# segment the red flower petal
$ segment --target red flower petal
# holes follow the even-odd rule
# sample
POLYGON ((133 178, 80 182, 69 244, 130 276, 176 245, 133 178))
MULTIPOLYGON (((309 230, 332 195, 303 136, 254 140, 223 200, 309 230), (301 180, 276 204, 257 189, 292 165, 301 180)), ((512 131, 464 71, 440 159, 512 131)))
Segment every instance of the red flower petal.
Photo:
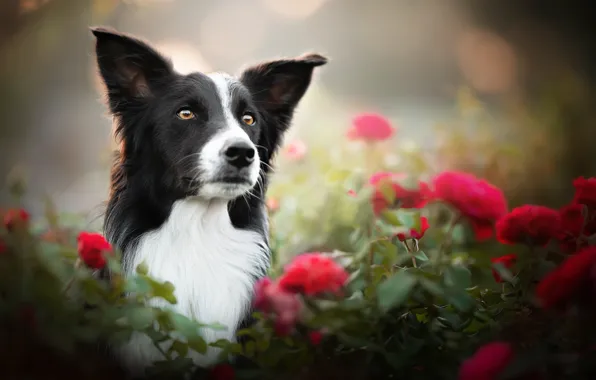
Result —
POLYGON ((391 123, 383 116, 376 114, 369 113, 367 114, 363 114, 356 116, 353 120, 352 126, 347 133, 348 138, 367 141, 380 141, 389 139, 394 134, 395 130, 391 125, 391 123))
POLYGON ((308 335, 310 341, 314 346, 318 346, 321 343, 323 336, 322 332, 318 331, 310 331, 308 335))
POLYGON ((97 233, 81 232, 77 238, 78 244, 78 253, 81 260, 91 269, 102 269, 107 264, 105 254, 108 254, 112 252, 112 247, 105 239, 102 235, 97 233))
POLYGON ((4 225, 6 229, 10 231, 16 227, 22 226, 26 226, 28 224, 30 217, 26 210, 20 209, 9 209, 4 215, 4 225))
POLYGON ((231 365, 227 364, 218 364, 210 369, 208 377, 209 380, 231 380, 235 379, 235 373, 234 369, 231 365))
POLYGON ((287 291, 294 292, 303 293, 307 295, 315 295, 328 292, 337 294, 344 285, 349 276, 345 269, 330 258, 319 253, 308 253, 297 256, 290 264, 285 267, 284 275, 279 279, 280 286, 287 291))
POLYGON ((478 240, 486 240, 492 236, 492 227, 496 221, 507 213, 507 203, 503 192, 495 186, 468 173, 456 172, 442 172, 432 180, 434 188, 433 195, 435 199, 439 199, 455 207, 461 215, 470 221, 475 232, 478 240))
POLYGON ((536 288, 536 297, 545 309, 563 307, 569 303, 589 278, 590 272, 596 264, 596 247, 592 246, 584 249, 568 258, 553 271, 545 276, 541 281, 536 288))
POLYGON ((509 343, 501 342, 494 342, 482 346, 473 356, 462 363, 459 373, 458 380, 496 380, 498 375, 502 372, 513 358, 513 349, 509 343))
POLYGON ((561 218, 559 212, 544 206, 528 205, 523 205, 514 209, 503 217, 496 223, 497 237, 502 243, 509 244, 523 243, 544 246, 553 238, 557 237, 560 233, 561 229, 561 218))

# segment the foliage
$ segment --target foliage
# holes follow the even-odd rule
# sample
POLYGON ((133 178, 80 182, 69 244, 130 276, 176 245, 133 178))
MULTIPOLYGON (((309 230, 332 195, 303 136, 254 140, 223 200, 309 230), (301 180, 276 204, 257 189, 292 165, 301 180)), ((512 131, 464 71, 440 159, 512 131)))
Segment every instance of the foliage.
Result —
MULTIPOLYGON (((77 239, 80 223, 62 218, 48 201, 45 220, 35 224, 7 212, 0 238, 0 304, 3 319, 19 319, 60 352, 75 354, 80 347, 101 341, 116 344, 126 341, 134 333, 147 334, 162 351, 163 360, 156 363, 151 374, 160 375, 193 371, 191 360, 184 357, 192 350, 204 354, 209 346, 220 348, 222 364, 233 356, 247 358, 251 365, 236 369, 236 377, 250 379, 319 377, 342 374, 349 378, 379 378, 390 373, 395 378, 420 379, 456 379, 462 360, 469 358, 480 345, 496 340, 510 341, 516 354, 501 374, 503 379, 513 379, 532 371, 550 379, 579 378, 595 373, 588 358, 593 355, 593 307, 582 298, 556 310, 542 308, 535 295, 535 285, 565 259, 577 257, 576 250, 561 249, 569 241, 563 216, 556 212, 557 229, 550 228, 549 246, 536 245, 530 240, 500 242, 477 239, 472 227, 478 216, 430 193, 424 207, 404 208, 392 182, 383 181, 372 187, 368 177, 379 170, 408 174, 399 179, 399 188, 416 191, 418 181, 431 182, 435 175, 427 153, 409 145, 397 150, 385 141, 352 142, 332 155, 313 147, 302 157, 293 156, 287 178, 278 173, 269 194, 278 206, 271 206, 271 243, 276 262, 269 275, 275 281, 288 275, 283 265, 297 253, 317 251, 332 257, 350 274, 342 292, 313 295, 297 294, 303 307, 290 334, 279 334, 274 316, 256 309, 254 326, 238 331, 238 336, 250 338, 243 344, 225 341, 207 342, 200 336, 203 329, 224 329, 228 327, 203 324, 173 312, 168 306, 176 303, 174 285, 151 278, 142 264, 134 276, 122 277, 118 253, 105 256, 112 275, 108 281, 98 281, 97 272, 82 264, 77 239), (376 213, 370 200, 380 194, 389 206, 376 213), (389 153, 401 157, 399 164, 387 164, 383 159, 389 153), (431 227, 413 239, 410 231, 421 231, 423 217, 431 227), (513 252, 517 259, 514 264, 497 258, 513 252)), ((585 230, 595 212, 575 198, 584 219, 573 248, 588 248, 596 239, 585 230)), ((455 194, 481 203, 474 191, 476 184, 459 189, 455 194)), ((511 224, 519 236, 533 236, 534 231, 511 224)), ((591 283, 578 282, 579 289, 592 295, 591 283)), ((533 215, 524 215, 526 225, 534 226, 533 215)), ((574 291, 568 287, 566 297, 575 300, 574 291)), ((19 183, 12 183, 13 190, 20 190, 19 183)))

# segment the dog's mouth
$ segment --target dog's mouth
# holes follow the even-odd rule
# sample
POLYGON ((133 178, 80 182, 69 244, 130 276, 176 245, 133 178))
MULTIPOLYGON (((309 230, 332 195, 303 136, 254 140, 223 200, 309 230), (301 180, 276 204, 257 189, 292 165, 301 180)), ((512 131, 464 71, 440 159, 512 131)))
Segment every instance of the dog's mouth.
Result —
MULTIPOLYGON (((253 183, 247 177, 243 176, 227 176, 223 177, 219 177, 213 180, 204 183, 220 184, 227 185, 250 185, 253 183)), ((182 181, 186 186, 191 187, 198 187, 199 182, 196 178, 188 177, 182 177, 182 181)))
POLYGON ((218 183, 229 184, 250 185, 251 181, 246 177, 242 176, 227 176, 225 177, 221 177, 212 182, 218 183))

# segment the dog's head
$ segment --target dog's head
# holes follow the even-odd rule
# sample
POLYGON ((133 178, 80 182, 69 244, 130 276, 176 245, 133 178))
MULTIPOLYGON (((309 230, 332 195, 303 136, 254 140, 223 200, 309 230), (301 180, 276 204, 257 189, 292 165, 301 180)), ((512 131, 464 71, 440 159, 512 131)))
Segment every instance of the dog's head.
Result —
POLYGON ((221 73, 195 73, 184 75, 175 72, 170 61, 147 44, 133 37, 103 28, 93 28, 92 32, 96 38, 96 51, 99 70, 106 87, 110 110, 118 121, 117 135, 122 141, 124 155, 132 175, 136 173, 140 175, 148 171, 159 176, 161 184, 172 190, 205 198, 235 198, 248 192, 257 184, 262 170, 266 170, 268 162, 280 143, 281 136, 290 123, 294 109, 309 86, 314 68, 327 62, 326 58, 316 54, 312 54, 293 59, 276 60, 249 67, 237 78, 221 73))

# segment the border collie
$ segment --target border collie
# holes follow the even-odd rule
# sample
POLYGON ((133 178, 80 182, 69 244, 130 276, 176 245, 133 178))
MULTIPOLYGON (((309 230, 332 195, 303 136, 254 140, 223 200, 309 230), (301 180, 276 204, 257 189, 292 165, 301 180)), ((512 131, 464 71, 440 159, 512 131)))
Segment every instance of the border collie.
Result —
MULTIPOLYGON (((309 54, 293 59, 280 59, 249 67, 238 78, 222 73, 181 75, 174 70, 171 62, 146 43, 138 39, 107 28, 98 27, 90 29, 95 37, 98 68, 106 88, 109 108, 116 122, 115 133, 121 144, 118 157, 113 164, 110 193, 104 225, 106 238, 123 253, 123 267, 126 274, 132 274, 139 263, 146 262, 151 276, 174 284, 177 304, 172 307, 177 312, 204 323, 219 323, 227 326, 227 331, 203 330, 204 338, 209 342, 221 339, 235 340, 235 332, 249 320, 254 282, 265 275, 270 264, 267 215, 264 203, 272 157, 291 121, 295 108, 309 86, 314 68, 325 64, 327 59, 317 54, 309 54)), ((124 365, 136 375, 141 375, 151 362, 163 359, 146 335, 137 335, 117 350, 124 365)), ((211 348, 205 355, 189 354, 198 367, 209 366, 217 360, 218 350, 211 348)), ((168 306, 165 302, 154 300, 154 306, 168 306)))

